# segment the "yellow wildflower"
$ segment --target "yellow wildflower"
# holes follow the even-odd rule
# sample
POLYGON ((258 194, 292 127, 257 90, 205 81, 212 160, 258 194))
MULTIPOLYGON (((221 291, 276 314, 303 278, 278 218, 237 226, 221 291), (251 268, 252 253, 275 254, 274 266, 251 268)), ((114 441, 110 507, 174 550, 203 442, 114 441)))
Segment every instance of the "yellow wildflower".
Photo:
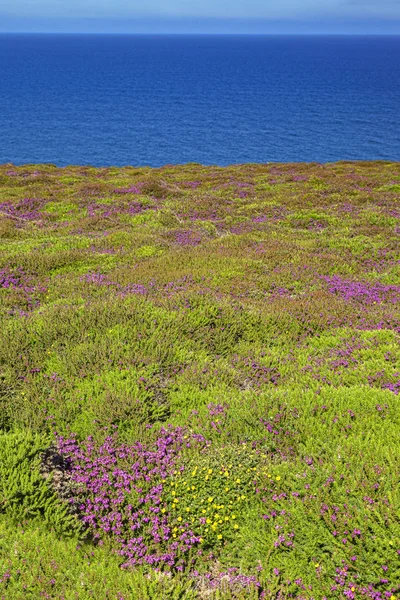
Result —
POLYGON ((217 537, 220 541, 222 539, 222 535, 220 534, 218 534, 217 537))
POLYGON ((280 481, 281 477, 279 476, 277 476, 276 479, 276 481, 280 481))

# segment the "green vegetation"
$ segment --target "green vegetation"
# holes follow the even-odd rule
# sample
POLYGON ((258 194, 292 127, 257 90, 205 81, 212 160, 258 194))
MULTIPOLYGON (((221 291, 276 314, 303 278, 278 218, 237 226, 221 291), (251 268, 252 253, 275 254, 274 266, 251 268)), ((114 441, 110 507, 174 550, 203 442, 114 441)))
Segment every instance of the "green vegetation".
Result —
POLYGON ((200 599, 240 600, 261 598, 309 600, 348 599, 400 599, 400 409, 400 163, 339 163, 334 164, 248 165, 220 168, 191 165, 154 169, 0 165, 0 598, 7 600, 33 598, 117 600, 200 599))

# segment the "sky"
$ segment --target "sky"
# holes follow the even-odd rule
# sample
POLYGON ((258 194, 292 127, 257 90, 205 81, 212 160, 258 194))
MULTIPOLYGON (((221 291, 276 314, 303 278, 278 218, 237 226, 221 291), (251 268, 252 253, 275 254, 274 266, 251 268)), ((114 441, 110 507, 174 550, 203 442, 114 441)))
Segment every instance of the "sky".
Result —
POLYGON ((261 33, 284 34, 303 33, 382 34, 400 34, 400 0, 0 0, 0 32, 115 33, 261 33))

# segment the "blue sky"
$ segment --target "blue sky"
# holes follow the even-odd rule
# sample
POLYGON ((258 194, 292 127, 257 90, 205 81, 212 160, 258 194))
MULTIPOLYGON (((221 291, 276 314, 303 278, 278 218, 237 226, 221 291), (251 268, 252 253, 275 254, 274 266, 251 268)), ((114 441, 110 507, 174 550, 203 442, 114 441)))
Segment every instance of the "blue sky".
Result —
POLYGON ((378 33, 400 33, 400 0, 144 0, 2 0, 0 8, 0 32, 67 32, 174 33, 378 33))

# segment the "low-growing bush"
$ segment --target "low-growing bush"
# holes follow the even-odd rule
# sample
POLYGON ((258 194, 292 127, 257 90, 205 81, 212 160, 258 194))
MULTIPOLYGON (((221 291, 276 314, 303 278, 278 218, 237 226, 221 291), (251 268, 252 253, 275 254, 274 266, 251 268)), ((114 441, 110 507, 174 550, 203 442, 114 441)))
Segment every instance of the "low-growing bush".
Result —
POLYGON ((56 492, 51 489, 51 480, 47 483, 41 471, 43 453, 48 448, 49 440, 38 434, 28 431, 18 431, 14 432, 0 433, 0 512, 14 523, 20 523, 29 520, 41 520, 57 532, 66 535, 76 535, 81 529, 81 524, 71 512, 69 504, 60 500, 56 492))

